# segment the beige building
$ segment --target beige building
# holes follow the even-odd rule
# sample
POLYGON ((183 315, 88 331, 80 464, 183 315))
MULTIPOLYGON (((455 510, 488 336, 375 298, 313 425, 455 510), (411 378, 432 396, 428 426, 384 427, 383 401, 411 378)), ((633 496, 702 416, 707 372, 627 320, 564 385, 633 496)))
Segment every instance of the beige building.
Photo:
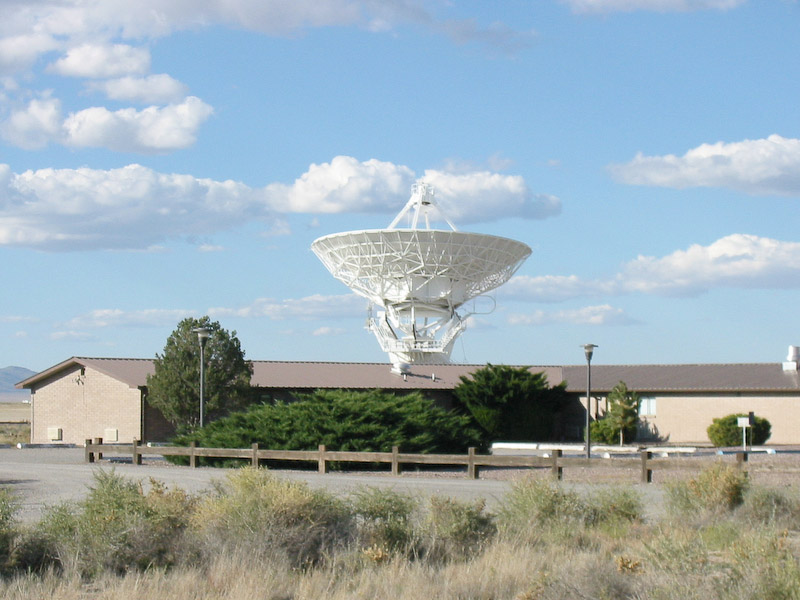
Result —
MULTIPOLYGON (((800 444, 800 373, 797 360, 783 363, 740 364, 592 366, 592 417, 603 413, 606 395, 621 380, 642 398, 640 413, 644 424, 639 439, 677 444, 708 444, 706 429, 714 417, 752 412, 772 423, 771 445, 800 444)), ((17 387, 31 390, 32 422, 32 443, 83 443, 85 439, 100 437, 107 441, 164 441, 171 430, 159 412, 147 404, 146 376, 153 371, 153 360, 142 359, 81 358, 73 357, 19 383, 17 387)), ((414 365, 406 375, 395 375, 386 363, 341 363, 253 361, 252 385, 259 391, 260 400, 289 399, 293 393, 325 389, 380 389, 401 393, 419 390, 447 406, 460 379, 485 365, 414 365)), ((545 372, 551 386, 565 381, 572 399, 562 412, 561 436, 566 440, 579 440, 585 418, 586 366, 530 366, 533 372, 545 372)))

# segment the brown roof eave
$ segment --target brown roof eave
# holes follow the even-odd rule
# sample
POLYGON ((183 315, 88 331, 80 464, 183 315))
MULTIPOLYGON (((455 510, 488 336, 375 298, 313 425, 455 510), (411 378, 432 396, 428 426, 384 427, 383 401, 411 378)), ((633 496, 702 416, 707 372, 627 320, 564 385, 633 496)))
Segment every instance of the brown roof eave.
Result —
POLYGON ((31 376, 15 384, 15 388, 20 389, 30 389, 37 383, 48 378, 53 375, 72 366, 76 365, 85 366, 85 364, 75 357, 72 357, 47 369, 31 376))

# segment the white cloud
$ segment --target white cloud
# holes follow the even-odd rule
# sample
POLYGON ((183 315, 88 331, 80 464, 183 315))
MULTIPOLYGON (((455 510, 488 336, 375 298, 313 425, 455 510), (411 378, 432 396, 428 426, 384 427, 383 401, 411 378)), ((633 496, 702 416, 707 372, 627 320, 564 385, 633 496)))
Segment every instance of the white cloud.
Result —
POLYGON ((629 325, 636 322, 625 314, 624 310, 607 305, 591 306, 571 310, 551 311, 536 311, 532 313, 510 315, 507 321, 512 325, 544 325, 554 323, 563 323, 585 325, 629 325))
POLYGON ((336 156, 330 163, 314 164, 291 185, 271 184, 266 190, 269 203, 278 212, 326 213, 355 212, 385 212, 395 209, 399 210, 408 198, 410 187, 414 180, 413 172, 407 167, 373 159, 362 162, 347 156, 336 156))
POLYGON ((78 169, 44 169, 14 174, 7 165, 0 165, 0 245, 30 247, 51 250, 96 249, 145 249, 172 238, 204 236, 242 224, 253 218, 270 221, 271 215, 254 191, 243 184, 231 181, 217 181, 176 174, 162 174, 136 164, 113 170, 78 169))
POLYGON ((171 325, 186 317, 196 315, 196 311, 181 309, 147 309, 132 311, 127 311, 119 309, 95 309, 86 314, 75 317, 63 325, 72 332, 85 329, 113 327, 143 327, 171 325))
POLYGON ((348 330, 341 328, 334 328, 326 326, 318 328, 312 332, 312 336, 332 336, 341 335, 347 332, 348 330))
POLYGON ((122 101, 132 101, 142 103, 162 104, 179 101, 187 96, 188 87, 167 74, 157 74, 144 77, 128 76, 105 81, 91 82, 88 87, 92 90, 101 92, 111 99, 122 101))
POLYGON ((95 339, 95 336, 89 333, 71 330, 64 330, 60 331, 56 331, 50 334, 50 339, 56 341, 66 340, 73 341, 83 341, 95 339))
POLYGON ((733 234, 720 239, 706 247, 696 244, 663 257, 640 256, 624 265, 618 274, 607 280, 582 280, 575 276, 515 276, 501 289, 503 294, 516 299, 539 302, 558 302, 573 298, 638 293, 679 296, 695 296, 717 288, 762 289, 800 289, 800 243, 782 241, 745 234, 733 234))
POLYGON ((456 173, 434 170, 426 170, 422 179, 434 187, 437 200, 444 213, 455 223, 468 223, 492 221, 499 219, 513 217, 529 219, 540 219, 559 214, 561 210, 561 203, 559 199, 550 195, 533 194, 522 177, 517 175, 506 175, 485 171, 466 173, 456 173))
POLYGON ((800 140, 771 134, 767 139, 748 140, 732 143, 703 144, 690 150, 680 157, 674 155, 656 156, 645 156, 639 153, 630 163, 610 166, 611 174, 619 181, 629 184, 678 188, 697 187, 720 187, 755 194, 770 194, 790 196, 800 196, 800 140))
POLYGON ((21 30, 18 34, 0 38, 0 73, 14 73, 30 67, 41 54, 57 49, 60 45, 51 35, 40 33, 32 33, 21 30))
POLYGON ((83 44, 69 49, 64 57, 54 62, 49 68, 52 72, 64 76, 88 78, 109 78, 130 75, 137 75, 146 73, 150 66, 150 54, 146 48, 139 48, 124 44, 107 45, 103 44, 83 44))
POLYGON ((318 294, 297 299, 276 300, 271 298, 261 298, 246 306, 238 308, 226 308, 218 307, 209 309, 208 314, 214 318, 223 317, 257 318, 266 317, 276 320, 282 320, 291 318, 310 319, 360 317, 364 316, 366 309, 366 300, 354 294, 327 296, 318 294))
POLYGON ((42 148, 60 135, 62 121, 61 106, 60 101, 54 98, 32 99, 24 109, 13 111, 5 122, 0 123, 0 134, 4 140, 14 145, 28 150, 42 148))
POLYGON ((66 145, 78 147, 101 147, 123 152, 155 153, 171 151, 188 147, 195 143, 198 127, 214 112, 211 107, 198 98, 189 97, 179 104, 173 104, 163 107, 152 106, 140 111, 130 108, 123 109, 112 112, 102 107, 92 107, 69 115, 63 123, 63 127, 66 145))
POLYGON ((687 295, 695 295, 716 287, 751 288, 800 288, 800 242, 786 242, 744 234, 734 234, 720 239, 708 246, 692 245, 686 250, 680 250, 662 258, 641 256, 627 264, 618 278, 620 288, 628 292, 636 292, 687 295))
POLYGON ((160 153, 186 148, 195 142, 198 129, 213 112, 211 107, 198 98, 190 96, 179 104, 172 104, 162 107, 153 106, 140 110, 129 108, 111 111, 103 107, 92 107, 73 113, 63 119, 60 100, 52 98, 34 99, 23 109, 12 112, 8 119, 0 125, 0 133, 7 142, 26 149, 40 148, 54 142, 73 147, 99 147, 121 152, 160 153))
MULTIPOLYGON (((270 205, 277 211, 312 213, 372 212, 389 213, 399 210, 407 202, 411 186, 415 179, 413 171, 407 167, 373 159, 362 162, 347 156, 336 156, 330 163, 314 164, 291 185, 272 184, 266 188, 266 196, 270 205)), ((449 172, 427 169, 421 179, 433 185, 437 199, 444 213, 456 224, 467 224, 513 217, 531 219, 539 219, 558 214, 561 209, 560 200, 553 196, 533 194, 521 176, 500 174, 487 171, 465 172, 449 172)))
POLYGON ((685 12, 703 10, 730 10, 743 4, 748 0, 561 0, 566 4, 576 13, 595 13, 628 12, 641 10, 666 13, 667 12, 685 12))
MULTIPOLYGON (((375 160, 362 162, 350 157, 336 157, 329 163, 314 165, 292 185, 274 183, 262 188, 252 188, 240 182, 203 179, 183 174, 162 174, 134 163, 119 169, 44 169, 15 174, 8 165, 0 165, 0 245, 29 247, 52 250, 97 249, 151 249, 170 239, 193 239, 200 236, 204 244, 213 245, 207 238, 211 234, 255 221, 263 221, 274 235, 286 235, 290 231, 281 213, 300 211, 315 214, 335 212, 373 212, 392 215, 407 201, 414 175, 409 168, 375 160)), ((462 174, 447 194, 464 194, 466 201, 459 205, 458 216, 468 222, 505 216, 536 216, 538 212, 522 208, 531 200, 523 179, 479 173, 477 177, 462 174), (519 189, 520 201, 514 202, 514 189, 519 189), (477 191, 470 191, 469 182, 479 187, 477 191), (483 205, 492 206, 488 212, 483 205)))
MULTIPOLYGON (((163 37, 179 31, 219 25, 249 30, 268 35, 283 36, 294 35, 305 29, 336 26, 352 26, 374 31, 391 31, 400 25, 409 24, 425 27, 449 36, 458 43, 474 42, 512 52, 529 44, 532 38, 532 32, 517 31, 502 23, 493 23, 483 27, 472 20, 439 19, 422 0, 379 2, 368 0, 211 0, 138 0, 134 2, 127 0, 51 0, 35 2, 3 2, 4 19, 0 26, 0 38, 25 37, 17 46, 20 56, 9 61, 9 67, 25 68, 34 62, 37 54, 53 50, 57 39, 62 44, 79 44, 88 40, 137 40, 163 37)), ((92 70, 67 57, 58 63, 65 73, 76 74, 92 70)), ((97 59, 98 52, 85 49, 80 51, 87 59, 87 63, 102 68, 97 59)), ((111 54, 112 61, 119 63, 122 57, 111 54)))

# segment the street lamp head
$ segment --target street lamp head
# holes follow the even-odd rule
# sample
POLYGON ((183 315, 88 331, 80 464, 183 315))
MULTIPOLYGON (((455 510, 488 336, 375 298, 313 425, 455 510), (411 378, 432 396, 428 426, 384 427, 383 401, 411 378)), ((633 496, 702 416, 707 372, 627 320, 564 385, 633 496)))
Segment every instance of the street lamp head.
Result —
POLYGON ((587 362, 590 362, 592 358, 594 348, 598 347, 597 345, 593 344, 585 344, 581 346, 584 348, 584 349, 587 362))
POLYGON ((204 346, 209 337, 211 333, 211 329, 204 327, 199 327, 192 330, 193 332, 197 334, 200 345, 204 346))

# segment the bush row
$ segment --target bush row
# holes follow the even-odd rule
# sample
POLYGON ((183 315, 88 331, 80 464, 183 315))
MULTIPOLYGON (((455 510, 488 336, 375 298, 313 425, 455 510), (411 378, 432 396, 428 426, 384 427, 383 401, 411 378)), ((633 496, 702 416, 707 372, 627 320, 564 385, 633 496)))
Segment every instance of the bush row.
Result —
MULTIPOLYGON (((265 469, 247 468, 234 471, 210 492, 197 497, 152 481, 146 484, 129 481, 112 472, 100 471, 84 501, 51 506, 37 523, 23 527, 15 519, 16 504, 9 492, 0 491, 0 563, 5 574, 55 572, 84 579, 179 566, 203 569, 211 568, 221 556, 241 556, 264 563, 285 565, 287 571, 313 569, 343 561, 368 566, 399 559, 438 565, 477 558, 491 544, 508 543, 521 546, 587 544, 597 531, 615 531, 620 538, 633 535, 644 519, 643 499, 633 487, 599 487, 589 494, 580 494, 562 484, 529 477, 515 481, 494 514, 488 511, 483 501, 467 502, 435 496, 426 500, 387 489, 364 488, 343 499, 301 483, 278 478, 265 469)), ((800 500, 785 491, 751 487, 736 469, 716 466, 691 479, 667 486, 667 505, 676 522, 703 528, 711 517, 735 512, 747 522, 794 530, 800 522, 800 500)), ((648 561, 664 564, 686 544, 671 533, 647 548, 648 561)))

